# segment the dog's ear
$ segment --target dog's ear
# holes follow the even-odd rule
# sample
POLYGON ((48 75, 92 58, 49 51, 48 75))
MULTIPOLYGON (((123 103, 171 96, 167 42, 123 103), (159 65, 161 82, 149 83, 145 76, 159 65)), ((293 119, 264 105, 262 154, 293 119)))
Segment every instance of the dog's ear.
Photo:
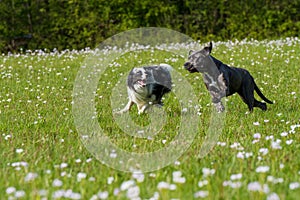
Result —
POLYGON ((208 47, 209 49, 210 54, 211 53, 213 45, 211 41, 210 42, 208 47))
POLYGON ((211 53, 212 49, 212 41, 211 43, 210 41, 209 46, 204 47, 204 52, 206 56, 207 54, 207 56, 211 53))

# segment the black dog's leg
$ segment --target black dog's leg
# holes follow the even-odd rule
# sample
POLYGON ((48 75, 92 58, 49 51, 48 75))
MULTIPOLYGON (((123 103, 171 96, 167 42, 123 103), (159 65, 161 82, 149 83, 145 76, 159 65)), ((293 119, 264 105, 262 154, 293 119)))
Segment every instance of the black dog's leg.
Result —
POLYGON ((254 111, 253 110, 255 100, 254 99, 254 86, 251 82, 250 84, 244 84, 242 87, 241 91, 238 92, 238 93, 241 97, 244 102, 245 103, 246 103, 250 112, 254 111))
POLYGON ((254 101, 254 107, 258 107, 264 111, 268 110, 267 109, 267 107, 266 103, 261 102, 256 100, 255 98, 254 101))

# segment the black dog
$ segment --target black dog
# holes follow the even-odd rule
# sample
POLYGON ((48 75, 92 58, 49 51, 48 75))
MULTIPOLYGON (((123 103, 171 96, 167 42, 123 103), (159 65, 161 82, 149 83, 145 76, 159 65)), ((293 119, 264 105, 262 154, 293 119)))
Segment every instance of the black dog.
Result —
POLYGON ((222 105, 221 98, 227 96, 229 96, 237 92, 245 103, 247 104, 250 112, 252 112, 254 107, 258 107, 265 111, 267 107, 266 103, 261 102, 257 101, 254 97, 254 89, 260 97, 266 102, 273 105, 272 101, 268 100, 262 93, 257 86, 253 78, 247 70, 242 68, 230 67, 210 55, 212 48, 212 43, 210 42, 209 46, 205 47, 201 50, 197 51, 190 51, 189 54, 188 61, 184 65, 185 69, 191 73, 198 72, 202 73, 205 84, 212 97, 212 101, 215 105, 218 111, 220 112, 224 111, 224 106, 222 105))
POLYGON ((138 114, 142 113, 152 105, 156 105, 161 106, 163 105, 162 100, 163 95, 170 92, 172 88, 172 83, 170 71, 172 70, 172 66, 165 64, 161 64, 156 66, 149 66, 137 68, 133 68, 130 72, 127 78, 127 88, 129 100, 125 108, 116 113, 123 113, 129 111, 131 107, 134 103, 137 104, 138 110, 138 114))

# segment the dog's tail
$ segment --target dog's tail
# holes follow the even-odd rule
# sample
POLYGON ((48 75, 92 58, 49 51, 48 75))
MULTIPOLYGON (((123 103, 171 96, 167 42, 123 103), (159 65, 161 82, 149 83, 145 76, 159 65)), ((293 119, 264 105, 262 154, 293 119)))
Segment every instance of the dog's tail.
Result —
POLYGON ((254 81, 254 88, 258 95, 266 102, 270 104, 273 104, 273 102, 266 98, 262 93, 254 81))
POLYGON ((158 65, 164 68, 168 71, 171 72, 173 70, 172 66, 169 65, 164 63, 162 63, 158 65))

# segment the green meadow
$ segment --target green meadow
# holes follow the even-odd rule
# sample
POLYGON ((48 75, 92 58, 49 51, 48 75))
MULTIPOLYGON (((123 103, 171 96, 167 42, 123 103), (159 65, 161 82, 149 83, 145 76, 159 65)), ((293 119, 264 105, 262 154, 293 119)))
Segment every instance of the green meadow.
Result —
MULTIPOLYGON (((79 71, 94 50, 87 49, 80 51, 67 50, 60 52, 29 51, 21 54, 4 54, 0 56, 0 144, 1 151, 0 174, 0 199, 167 199, 266 199, 270 200, 285 199, 298 199, 300 195, 300 64, 300 40, 296 38, 285 38, 278 40, 257 41, 253 40, 215 42, 211 54, 228 65, 247 69, 253 76, 258 86, 266 97, 274 102, 265 112, 257 108, 251 113, 237 94, 225 99, 226 111, 222 127, 213 147, 208 154, 200 158, 199 154, 203 143, 208 136, 211 120, 216 117, 201 75, 197 73, 191 74, 182 67, 186 58, 172 53, 157 50, 141 49, 123 54, 107 66, 99 79, 93 101, 96 111, 95 118, 109 140, 124 151, 138 153, 153 152, 167 147, 175 139, 181 126, 198 126, 191 144, 178 158, 162 168, 148 172, 138 171, 127 172, 115 169, 101 162, 101 155, 94 156, 86 147, 84 137, 79 132, 74 119, 74 84, 79 71), (177 74, 173 91, 164 97, 164 107, 156 110, 163 113, 164 120, 162 127, 154 137, 136 137, 131 135, 117 123, 113 111, 123 108, 127 102, 126 76, 131 68, 160 63, 166 63, 172 66, 177 74), (193 103, 196 113, 191 113, 182 107, 180 94, 185 88, 191 88, 196 97, 193 103), (183 117, 188 119, 191 114, 198 116, 190 120, 180 121, 183 117), (180 85, 182 79, 186 80, 186 86, 180 85)), ((126 116, 135 124, 141 127, 150 125, 154 121, 149 114, 138 115, 136 105, 126 116)), ((190 101, 190 95, 184 95, 183 101, 190 101)), ((117 155, 112 154, 110 159, 119 159, 117 155)))

